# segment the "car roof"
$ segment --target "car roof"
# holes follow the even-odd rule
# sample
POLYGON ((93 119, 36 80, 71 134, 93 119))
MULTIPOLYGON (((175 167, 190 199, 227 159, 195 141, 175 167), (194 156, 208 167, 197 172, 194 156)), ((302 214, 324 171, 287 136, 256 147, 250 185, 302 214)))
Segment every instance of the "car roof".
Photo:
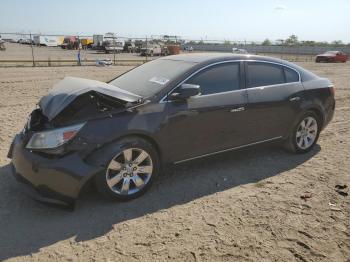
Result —
POLYGON ((269 57, 256 55, 246 54, 221 53, 216 53, 212 52, 214 53, 197 53, 185 54, 173 55, 161 58, 159 58, 165 60, 182 61, 196 64, 201 63, 210 63, 231 60, 253 60, 273 62, 285 64, 286 61, 276 58, 269 57))
POLYGON ((164 57, 158 59, 173 61, 177 61, 181 62, 192 63, 194 69, 198 68, 212 64, 221 62, 226 61, 245 60, 249 60, 269 62, 281 64, 294 69, 299 72, 303 81, 306 81, 317 78, 317 76, 309 71, 293 63, 280 59, 272 57, 256 55, 246 54, 221 53, 211 52, 206 52, 208 53, 202 52, 204 53, 196 53, 173 55, 164 57))

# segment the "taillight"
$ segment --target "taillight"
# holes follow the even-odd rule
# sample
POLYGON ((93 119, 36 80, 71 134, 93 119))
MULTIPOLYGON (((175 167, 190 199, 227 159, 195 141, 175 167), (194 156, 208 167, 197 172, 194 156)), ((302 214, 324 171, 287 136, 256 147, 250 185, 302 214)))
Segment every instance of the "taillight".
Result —
POLYGON ((332 96, 335 96, 335 90, 334 86, 330 86, 329 89, 332 96))

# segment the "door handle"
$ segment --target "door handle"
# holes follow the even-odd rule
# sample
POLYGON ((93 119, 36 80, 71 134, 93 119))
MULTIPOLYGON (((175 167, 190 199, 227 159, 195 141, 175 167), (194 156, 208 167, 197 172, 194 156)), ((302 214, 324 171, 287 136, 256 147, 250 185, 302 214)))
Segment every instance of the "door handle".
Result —
POLYGON ((298 97, 293 97, 288 100, 291 102, 295 102, 300 100, 302 98, 298 97))
POLYGON ((234 108, 229 111, 231 112, 240 112, 245 110, 245 107, 237 107, 239 108, 234 108))

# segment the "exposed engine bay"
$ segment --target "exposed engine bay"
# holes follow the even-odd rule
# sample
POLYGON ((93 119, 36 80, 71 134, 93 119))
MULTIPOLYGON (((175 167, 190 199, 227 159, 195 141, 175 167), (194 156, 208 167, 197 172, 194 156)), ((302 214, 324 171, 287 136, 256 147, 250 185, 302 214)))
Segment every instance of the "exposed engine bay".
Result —
POLYGON ((131 106, 138 104, 142 102, 142 98, 119 88, 99 81, 76 78, 71 77, 67 77, 54 86, 51 91, 39 101, 38 108, 31 113, 26 129, 33 131, 41 131, 46 129, 55 128, 71 124, 76 122, 99 117, 104 117, 108 114, 117 113, 131 106))

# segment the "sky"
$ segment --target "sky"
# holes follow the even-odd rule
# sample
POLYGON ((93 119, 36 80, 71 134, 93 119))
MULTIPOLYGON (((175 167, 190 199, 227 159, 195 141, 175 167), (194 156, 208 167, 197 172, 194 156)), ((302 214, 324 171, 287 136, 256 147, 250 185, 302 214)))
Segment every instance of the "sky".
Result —
POLYGON ((247 0, 243 1, 231 0, 175 0, 171 1, 151 0, 62 0, 58 1, 42 0, 0 0, 0 32, 27 32, 49 34, 81 34, 90 35, 98 33, 115 32, 118 36, 135 37, 142 37, 156 35, 177 35, 186 39, 211 40, 209 39, 240 41, 262 41, 267 38, 271 40, 284 39, 293 33, 301 40, 329 41, 340 40, 346 43, 350 42, 350 0, 247 0))

